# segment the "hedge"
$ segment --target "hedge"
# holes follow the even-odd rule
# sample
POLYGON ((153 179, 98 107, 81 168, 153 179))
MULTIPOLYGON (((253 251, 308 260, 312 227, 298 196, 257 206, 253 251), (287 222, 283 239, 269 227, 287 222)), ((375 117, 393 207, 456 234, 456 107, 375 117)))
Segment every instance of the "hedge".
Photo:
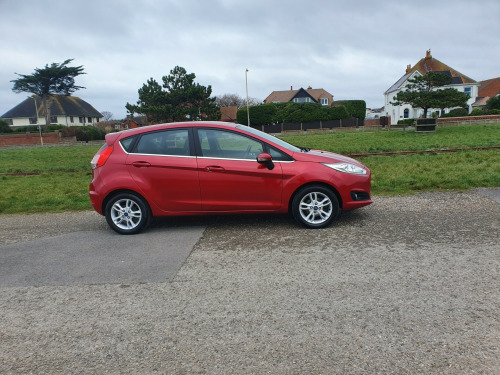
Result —
MULTIPOLYGON (((351 117, 355 117, 363 119, 366 109, 366 105, 364 101, 342 101, 342 104, 331 107, 327 107, 317 103, 295 103, 291 102, 283 103, 272 103, 249 107, 251 125, 256 126, 269 125, 279 123, 295 123, 346 119, 351 117)), ((237 122, 247 125, 248 120, 247 112, 247 108, 245 106, 237 112, 237 122)))
POLYGON ((463 108, 457 108, 455 109, 450 110, 450 112, 446 114, 444 114, 440 117, 461 117, 469 115, 467 109, 463 108))
POLYGON ((363 100, 340 100, 342 101, 338 101, 334 102, 334 106, 344 106, 351 117, 354 117, 360 119, 364 119, 366 114, 366 102, 363 100))
POLYGON ((397 124, 400 125, 406 125, 410 126, 414 124, 415 120, 416 119, 411 118, 406 119, 398 120, 397 124))
POLYGON ((77 141, 85 141, 100 140, 104 140, 107 131, 91 126, 72 126, 70 127, 62 127, 61 132, 63 137, 70 137, 75 136, 77 141))

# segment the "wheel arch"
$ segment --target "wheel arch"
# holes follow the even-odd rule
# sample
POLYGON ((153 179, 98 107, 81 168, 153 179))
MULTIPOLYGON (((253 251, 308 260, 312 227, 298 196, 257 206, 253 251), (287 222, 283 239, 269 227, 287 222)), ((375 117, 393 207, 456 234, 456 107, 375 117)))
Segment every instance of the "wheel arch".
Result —
POLYGON ((114 190, 107 195, 103 200, 101 207, 103 214, 105 211, 105 209, 108 202, 114 197, 118 195, 123 193, 127 193, 135 195, 141 198, 144 202, 149 212, 150 216, 152 216, 152 210, 149 203, 145 197, 139 193, 133 190, 127 189, 117 189, 119 190, 114 190))
POLYGON ((294 198, 301 189, 311 186, 318 185, 326 188, 332 191, 335 195, 339 203, 340 210, 341 209, 343 209, 343 202, 340 194, 335 187, 327 183, 319 181, 313 181, 304 184, 297 187, 290 197, 288 203, 288 211, 291 212, 292 208, 292 203, 294 199, 294 198))

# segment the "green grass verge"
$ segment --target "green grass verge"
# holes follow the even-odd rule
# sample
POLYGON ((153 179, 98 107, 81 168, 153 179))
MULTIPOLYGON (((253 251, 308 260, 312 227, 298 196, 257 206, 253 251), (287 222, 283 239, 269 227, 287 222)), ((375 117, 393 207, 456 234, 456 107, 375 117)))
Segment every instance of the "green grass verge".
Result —
MULTIPOLYGON (((88 187, 91 180, 90 161, 100 146, 75 146, 73 147, 53 147, 7 150, 0 150, 0 213, 26 213, 71 211, 91 209, 88 193, 88 187), (40 173, 36 175, 22 175, 22 173, 40 173)), ((403 155, 391 156, 367 156, 358 159, 372 170, 372 193, 376 195, 386 195, 409 194, 424 191, 453 190, 463 190, 479 187, 500 187, 500 150, 476 151, 466 150, 456 153, 403 155)), ((500 146, 500 125, 476 125, 444 128, 438 128, 437 133, 419 134, 409 131, 351 132, 293 136, 282 137, 291 143, 317 149, 322 149, 345 154, 396 151, 420 151, 457 148, 461 149, 500 146)))
POLYGON ((89 198, 88 191, 88 187, 91 181, 91 170, 86 171, 68 172, 55 172, 43 173, 39 175, 19 176, 1 176, 0 213, 29 213, 74 211, 87 210, 92 209, 89 198))
POLYGON ((70 146, 68 147, 53 147, 0 150, 0 173, 46 172, 65 172, 89 170, 91 160, 101 146, 70 146))
POLYGON ((376 132, 366 131, 357 131, 320 134, 284 136, 282 139, 294 145, 324 150, 344 154, 354 154, 400 151, 418 151, 448 149, 465 149, 483 147, 500 146, 500 125, 495 124, 449 127, 438 127, 435 133, 417 133, 413 130, 395 130, 389 131, 385 130, 376 132))
POLYGON ((403 156, 371 156, 358 159, 369 167, 372 173, 372 195, 389 195, 408 194, 425 191, 437 191, 456 190, 460 191, 480 187, 500 187, 500 150, 491 150, 487 151, 463 151, 455 153, 409 155, 403 156))

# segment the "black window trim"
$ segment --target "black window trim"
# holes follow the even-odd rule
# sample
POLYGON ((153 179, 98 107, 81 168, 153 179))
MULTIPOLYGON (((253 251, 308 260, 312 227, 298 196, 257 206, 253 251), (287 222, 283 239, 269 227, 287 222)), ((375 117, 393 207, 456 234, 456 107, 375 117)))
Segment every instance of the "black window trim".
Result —
POLYGON ((191 127, 177 127, 175 128, 168 128, 160 129, 153 131, 148 131, 138 134, 131 136, 132 137, 136 137, 134 143, 131 147, 129 152, 126 151, 124 147, 121 143, 121 141, 131 137, 127 137, 120 140, 120 144, 124 151, 130 154, 142 154, 137 151, 137 147, 139 143, 141 138, 145 135, 155 133, 159 133, 171 131, 188 130, 188 138, 190 153, 189 155, 180 155, 158 154, 146 154, 151 155, 171 157, 196 157, 193 136, 193 132, 191 127))
POLYGON ((283 151, 276 147, 271 145, 270 144, 255 137, 253 135, 240 132, 230 129, 214 127, 195 127, 194 130, 193 135, 195 146, 196 154, 198 157, 214 159, 231 160, 240 160, 244 161, 247 160, 254 161, 254 159, 237 159, 217 157, 212 157, 204 156, 201 147, 198 131, 201 130, 215 130, 228 132, 240 135, 246 137, 259 143, 263 145, 263 152, 269 153, 271 148, 275 150, 284 155, 286 160, 274 160, 277 162, 291 162, 295 161, 292 157, 283 151))

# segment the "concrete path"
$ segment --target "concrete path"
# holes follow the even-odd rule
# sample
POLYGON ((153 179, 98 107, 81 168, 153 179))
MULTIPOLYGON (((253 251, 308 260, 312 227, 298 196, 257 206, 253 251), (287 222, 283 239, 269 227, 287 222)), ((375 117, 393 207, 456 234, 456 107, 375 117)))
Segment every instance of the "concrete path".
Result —
POLYGON ((0 286, 31 286, 64 285, 136 283, 171 280, 180 268, 203 233, 204 227, 194 227, 154 229, 142 234, 131 236, 120 235, 108 230, 83 231, 0 247, 0 286))

